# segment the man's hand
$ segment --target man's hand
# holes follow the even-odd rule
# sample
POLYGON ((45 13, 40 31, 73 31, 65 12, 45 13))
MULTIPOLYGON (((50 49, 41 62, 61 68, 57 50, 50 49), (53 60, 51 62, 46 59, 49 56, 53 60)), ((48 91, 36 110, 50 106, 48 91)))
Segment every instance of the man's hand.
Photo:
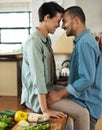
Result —
POLYGON ((53 91, 48 93, 46 99, 47 97, 47 105, 50 106, 55 102, 63 98, 64 97, 71 95, 70 94, 65 88, 64 89, 57 91, 53 91))
POLYGON ((59 96, 58 91, 53 91, 49 93, 48 92, 47 98, 47 102, 48 106, 52 105, 53 103, 61 99, 60 94, 59 96))

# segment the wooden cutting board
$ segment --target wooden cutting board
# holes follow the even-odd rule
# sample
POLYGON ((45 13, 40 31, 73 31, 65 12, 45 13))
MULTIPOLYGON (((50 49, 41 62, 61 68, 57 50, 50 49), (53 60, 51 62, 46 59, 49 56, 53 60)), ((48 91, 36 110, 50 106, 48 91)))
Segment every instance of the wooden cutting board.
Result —
MULTIPOLYGON (((67 118, 58 118, 60 119, 56 118, 50 118, 50 130, 65 130, 67 121, 67 118)), ((23 127, 16 125, 10 130, 22 130, 23 127)))

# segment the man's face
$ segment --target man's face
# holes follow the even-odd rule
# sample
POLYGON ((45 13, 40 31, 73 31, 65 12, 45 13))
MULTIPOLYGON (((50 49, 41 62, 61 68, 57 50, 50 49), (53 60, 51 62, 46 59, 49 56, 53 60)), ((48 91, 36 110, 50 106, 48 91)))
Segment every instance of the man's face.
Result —
POLYGON ((54 34, 55 30, 60 26, 60 22, 63 14, 59 13, 57 13, 55 17, 52 18, 48 18, 47 21, 47 27, 48 33, 54 34))
POLYGON ((74 24, 74 20, 72 19, 70 15, 69 16, 67 12, 65 12, 62 19, 62 28, 66 31, 66 35, 69 36, 74 36, 75 34, 74 24))

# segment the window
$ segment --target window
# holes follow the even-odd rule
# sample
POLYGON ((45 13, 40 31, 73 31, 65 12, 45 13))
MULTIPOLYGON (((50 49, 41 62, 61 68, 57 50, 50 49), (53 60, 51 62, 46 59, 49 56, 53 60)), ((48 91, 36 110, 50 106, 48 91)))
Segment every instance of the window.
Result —
POLYGON ((24 40, 25 42, 25 40, 30 33, 31 31, 31 12, 29 11, 24 11, 20 12, 0 12, 0 43, 3 44, 15 44, 19 43, 21 44, 24 40))

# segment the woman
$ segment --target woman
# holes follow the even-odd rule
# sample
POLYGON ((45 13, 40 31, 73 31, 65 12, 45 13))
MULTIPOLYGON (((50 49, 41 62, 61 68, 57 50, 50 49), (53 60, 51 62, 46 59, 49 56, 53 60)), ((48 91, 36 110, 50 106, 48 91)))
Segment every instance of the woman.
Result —
POLYGON ((42 4, 38 11, 39 16, 39 20, 40 24, 39 25, 35 30, 29 37, 25 44, 23 46, 23 56, 22 75, 22 89, 21 104, 24 104, 29 108, 36 112, 39 112, 46 113, 50 116, 57 117, 63 117, 67 115, 60 111, 57 111, 48 109, 46 97, 47 93, 48 95, 48 90, 50 89, 56 78, 54 68, 55 68, 54 63, 53 50, 52 52, 51 45, 51 41, 49 35, 48 37, 49 32, 50 34, 54 34, 56 28, 60 26, 60 22, 64 11, 64 9, 56 3, 54 2, 48 2, 43 4, 42 4))

